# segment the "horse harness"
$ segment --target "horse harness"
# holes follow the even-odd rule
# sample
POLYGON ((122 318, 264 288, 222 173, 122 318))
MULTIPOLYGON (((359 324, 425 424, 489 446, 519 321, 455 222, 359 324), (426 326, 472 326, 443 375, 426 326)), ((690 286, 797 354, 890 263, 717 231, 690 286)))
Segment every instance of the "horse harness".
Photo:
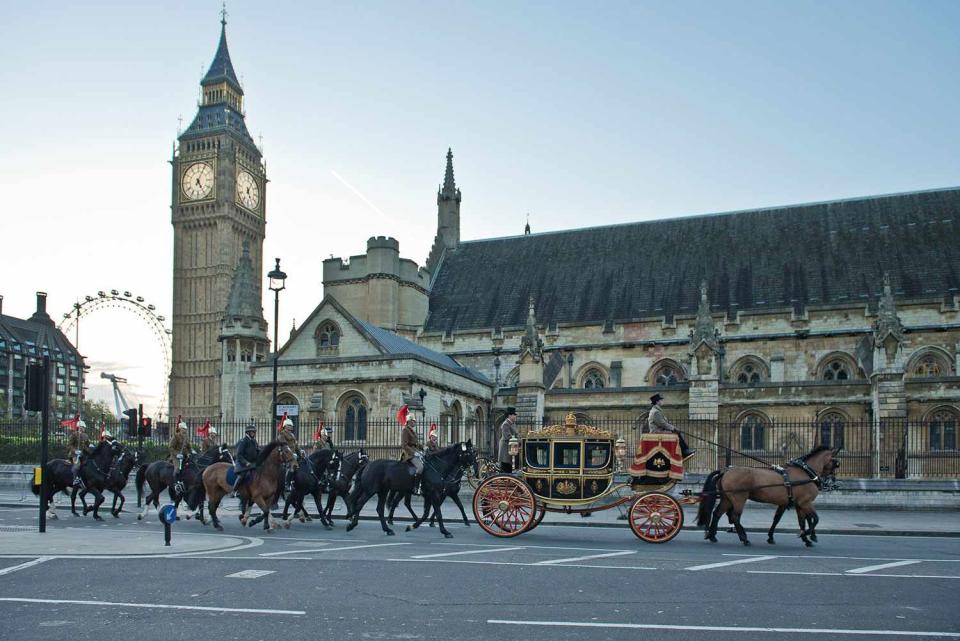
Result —
POLYGON ((822 482, 818 474, 802 459, 796 458, 788 461, 786 466, 775 465, 771 465, 771 469, 782 475, 788 496, 788 509, 794 505, 793 488, 795 486, 815 483, 818 489, 822 489, 822 482), (790 479, 786 467, 795 467, 800 469, 808 475, 808 479, 796 481, 790 479))

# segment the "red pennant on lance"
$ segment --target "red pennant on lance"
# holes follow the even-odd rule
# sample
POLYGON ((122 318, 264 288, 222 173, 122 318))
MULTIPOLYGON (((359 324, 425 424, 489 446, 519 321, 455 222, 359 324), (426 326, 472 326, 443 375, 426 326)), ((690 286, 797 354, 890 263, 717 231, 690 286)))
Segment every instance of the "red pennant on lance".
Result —
POLYGON ((428 431, 428 439, 432 438, 437 436, 438 428, 437 424, 435 423, 431 423, 431 424, 428 431))
POLYGON ((319 441, 323 433, 324 428, 324 424, 322 420, 318 421, 318 426, 314 434, 314 440, 319 441))
POLYGON ((404 404, 405 405, 401 406, 396 415, 397 420, 401 426, 405 426, 406 424, 409 411, 408 405, 404 404))
POLYGON ((66 427, 75 432, 78 428, 80 418, 79 414, 74 417, 75 418, 62 420, 60 423, 61 427, 66 427))
POLYGON ((210 421, 207 419, 203 426, 197 430, 197 435, 201 438, 207 438, 209 434, 210 425, 210 421))
POLYGON ((284 412, 281 418, 277 428, 278 434, 283 428, 284 422, 286 421, 287 417, 287 412, 284 412))

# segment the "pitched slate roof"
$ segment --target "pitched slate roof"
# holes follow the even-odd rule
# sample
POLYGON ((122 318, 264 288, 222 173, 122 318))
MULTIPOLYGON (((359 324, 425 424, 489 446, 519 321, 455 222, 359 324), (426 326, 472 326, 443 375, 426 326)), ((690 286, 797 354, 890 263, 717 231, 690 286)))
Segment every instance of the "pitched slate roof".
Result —
POLYGON ((26 320, 6 315, 0 315, 0 338, 6 341, 5 351, 16 351, 27 356, 43 357, 45 350, 49 354, 52 360, 70 362, 82 365, 83 361, 82 357, 60 330, 55 325, 50 317, 42 318, 35 314, 26 320), (14 343, 20 345, 19 351, 13 348, 14 343))
POLYGON ((870 301, 875 302, 886 270, 890 273, 897 298, 943 295, 960 287, 960 188, 944 189, 608 226, 467 242, 446 253, 433 284, 426 330, 435 332, 523 325, 530 296, 535 302, 539 322, 551 324, 666 317, 696 313, 700 281, 707 280, 711 307, 716 312, 870 301))
POLYGON ((215 133, 224 132, 233 133, 237 135, 254 149, 256 149, 254 142, 245 124, 244 116, 232 107, 226 104, 201 105, 194 119, 190 125, 180 136, 180 140, 205 136, 215 133))
POLYGON ((463 366, 447 354, 437 352, 408 340, 400 336, 382 328, 358 319, 354 319, 356 323, 377 345, 383 353, 391 355, 411 355, 464 376, 485 384, 492 383, 482 373, 463 366))
POLYGON ((214 58, 208 71, 202 80, 200 85, 208 85, 226 81, 241 95, 243 95, 243 91, 232 64, 227 44, 225 32, 225 23, 222 23, 222 27, 218 47, 214 58))
POLYGON ((237 334, 254 336, 258 338, 266 339, 266 325, 263 315, 259 292, 256 286, 257 280, 249 250, 249 241, 245 240, 242 246, 242 253, 232 279, 231 288, 224 314, 223 328, 220 335, 230 335, 237 334))

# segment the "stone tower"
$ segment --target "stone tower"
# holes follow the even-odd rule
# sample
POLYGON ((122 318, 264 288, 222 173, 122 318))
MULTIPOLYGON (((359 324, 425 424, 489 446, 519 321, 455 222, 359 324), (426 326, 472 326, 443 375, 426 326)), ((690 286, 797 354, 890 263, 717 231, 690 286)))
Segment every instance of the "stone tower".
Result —
POLYGON ((224 420, 243 420, 252 417, 249 385, 251 379, 250 370, 251 364, 264 360, 268 354, 270 342, 266 335, 267 325, 263 317, 259 286, 259 272, 255 271, 250 255, 249 242, 245 240, 242 246, 242 253, 234 274, 219 338, 221 342, 221 412, 224 420))
POLYGON ((436 274, 436 269, 444 250, 456 248, 460 240, 460 214, 461 192, 456 186, 454 177, 452 149, 448 148, 445 173, 443 185, 438 189, 437 199, 438 213, 438 230, 429 256, 426 265, 427 270, 432 274, 436 274))
POLYGON ((172 222, 174 230, 172 349, 169 416, 216 418, 221 410, 221 368, 223 352, 218 341, 236 266, 242 262, 242 247, 247 244, 251 276, 247 296, 259 305, 261 297, 262 245, 265 233, 265 190, 267 181, 261 154, 246 128, 242 88, 233 67, 227 45, 224 16, 217 50, 208 72, 202 80, 198 112, 189 127, 180 135, 172 160, 172 222))

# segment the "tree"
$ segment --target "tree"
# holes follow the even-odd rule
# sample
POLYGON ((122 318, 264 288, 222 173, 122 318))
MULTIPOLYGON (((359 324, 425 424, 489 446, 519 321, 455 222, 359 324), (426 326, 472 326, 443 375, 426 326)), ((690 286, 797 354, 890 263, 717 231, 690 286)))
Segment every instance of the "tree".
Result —
POLYGON ((88 399, 82 400, 81 413, 83 420, 89 425, 99 424, 101 420, 112 423, 117 420, 108 404, 103 400, 92 401, 88 399))

